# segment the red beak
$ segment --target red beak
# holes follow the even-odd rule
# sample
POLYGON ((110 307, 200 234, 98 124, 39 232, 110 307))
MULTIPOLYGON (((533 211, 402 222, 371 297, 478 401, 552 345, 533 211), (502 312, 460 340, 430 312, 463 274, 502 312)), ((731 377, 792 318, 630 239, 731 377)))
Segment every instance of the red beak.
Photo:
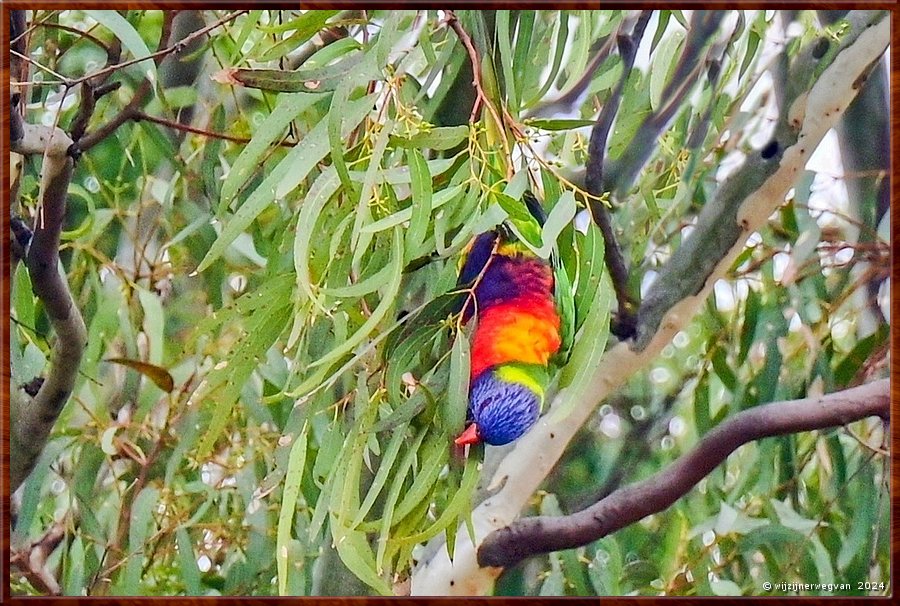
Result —
POLYGON ((454 443, 459 446, 478 443, 481 440, 477 434, 477 424, 471 423, 462 434, 454 440, 454 443))

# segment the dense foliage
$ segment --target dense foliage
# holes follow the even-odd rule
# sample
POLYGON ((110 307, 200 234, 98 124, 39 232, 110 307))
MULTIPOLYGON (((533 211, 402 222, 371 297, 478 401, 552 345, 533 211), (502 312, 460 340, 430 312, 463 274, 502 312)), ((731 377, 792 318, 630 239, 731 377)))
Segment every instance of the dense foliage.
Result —
MULTIPOLYGON (((108 80, 120 86, 97 99, 86 132, 117 118, 149 81, 150 93, 119 127, 79 157, 70 189, 62 262, 90 334, 75 390, 38 464, 15 500, 14 549, 38 540, 54 525, 65 532, 47 563, 64 594, 293 595, 402 592, 421 543, 446 531, 451 546, 476 501, 483 449, 462 457, 449 446, 464 421, 469 363, 467 333, 442 296, 455 288, 459 255, 472 237, 522 210, 517 200, 527 187, 540 193, 551 218, 532 245, 545 256, 557 245, 573 282, 579 331, 572 357, 558 380, 568 406, 591 405, 586 378, 603 354, 617 297, 604 264, 604 238, 591 220, 584 177, 591 127, 626 67, 617 53, 591 64, 631 14, 620 11, 460 11, 455 15, 481 60, 474 88, 471 53, 441 11, 183 11, 176 20, 161 11, 29 11, 27 121, 71 129, 83 111, 85 89, 52 84, 56 73, 72 80, 154 52, 165 34, 190 38, 187 50, 115 69, 108 80)), ((763 403, 844 389, 882 373, 887 357, 887 211, 878 204, 887 164, 848 169, 854 141, 845 137, 809 166, 778 213, 753 237, 705 307, 652 364, 602 405, 532 500, 533 512, 561 515, 663 468, 729 415, 763 403)), ((889 567, 888 432, 881 422, 868 420, 839 429, 769 438, 743 447, 676 505, 590 545, 529 560, 505 573, 495 591, 513 595, 722 595, 823 594, 826 590, 784 590, 777 583, 849 583, 834 594, 888 593, 889 567)), ((767 141, 773 109, 784 86, 773 64, 821 36, 839 41, 845 23, 810 12, 729 12, 705 42, 717 50, 684 79, 686 91, 673 85, 692 16, 661 10, 654 14, 624 88, 606 154, 626 167, 637 145, 653 151, 632 178, 618 179, 611 216, 630 272, 623 289, 636 300, 687 235, 724 176, 767 141), (640 141, 642 121, 677 99, 660 137, 640 141)), ((12 271, 12 373, 21 385, 42 373, 53 336, 21 263, 12 271)), ((18 214, 38 215, 39 162, 20 164, 18 214)), ((14 569, 14 593, 48 591, 14 569)))

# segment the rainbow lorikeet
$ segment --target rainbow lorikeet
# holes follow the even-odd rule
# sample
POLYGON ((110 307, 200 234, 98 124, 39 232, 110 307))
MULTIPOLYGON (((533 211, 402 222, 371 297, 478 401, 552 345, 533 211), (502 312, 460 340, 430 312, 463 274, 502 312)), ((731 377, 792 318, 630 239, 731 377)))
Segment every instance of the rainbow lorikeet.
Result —
POLYGON ((464 322, 476 316, 471 353, 470 386, 466 429, 455 441, 458 446, 482 441, 492 445, 502 445, 518 439, 534 425, 542 410, 550 380, 549 362, 564 360, 574 331, 574 305, 570 281, 557 255, 552 253, 549 259, 542 259, 513 234, 512 226, 522 235, 538 239, 546 217, 539 201, 527 190, 522 199, 530 213, 509 218, 495 230, 478 235, 469 246, 462 261, 458 282, 462 285, 474 285, 474 296, 468 298, 462 312, 464 322))

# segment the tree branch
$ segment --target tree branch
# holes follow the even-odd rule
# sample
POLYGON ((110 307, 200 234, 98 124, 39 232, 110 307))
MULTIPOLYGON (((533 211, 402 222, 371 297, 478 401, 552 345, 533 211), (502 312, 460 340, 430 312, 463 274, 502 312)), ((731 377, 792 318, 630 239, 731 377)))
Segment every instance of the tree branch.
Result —
POLYGON ((605 103, 592 130, 589 143, 588 158, 585 169, 585 189, 591 196, 589 206, 592 217, 603 235, 605 252, 604 258, 617 297, 618 313, 612 332, 621 339, 628 338, 634 335, 636 303, 628 292, 628 269, 617 241, 609 211, 600 198, 607 190, 604 182, 606 150, 608 136, 620 105, 625 85, 632 70, 637 51, 650 18, 652 11, 643 11, 637 21, 631 34, 619 34, 616 41, 623 64, 622 73, 615 88, 605 103))
POLYGON ((511 566, 530 556, 585 545, 655 513, 665 510, 690 491, 698 482, 726 460, 730 454, 746 443, 768 437, 840 426, 875 415, 888 419, 890 411, 890 379, 883 379, 862 386, 822 396, 768 404, 742 411, 718 425, 703 437, 693 450, 680 457, 667 468, 642 481, 618 490, 591 506, 571 515, 555 517, 537 516, 520 520, 489 535, 478 550, 478 561, 480 566, 511 566))
MULTIPOLYGON (((486 107, 498 130, 508 171, 512 169, 508 162, 511 156, 503 122, 496 108, 484 90, 482 83, 481 70, 482 62, 471 38, 462 26, 454 11, 447 10, 445 20, 448 25, 456 34, 466 49, 469 56, 473 71, 473 79, 472 83, 476 91, 476 98, 470 117, 470 122, 474 122, 481 106, 486 107)), ((508 173, 507 177, 512 177, 508 173)))
POLYGON ((712 200, 704 206, 691 233, 663 267, 643 299, 638 314, 635 347, 641 350, 654 337, 660 324, 679 301, 710 288, 723 263, 729 263, 741 252, 744 240, 781 205, 787 192, 826 132, 821 130, 824 123, 833 128, 862 85, 860 77, 868 73, 870 65, 881 57, 886 46, 875 40, 871 31, 883 26, 884 15, 877 12, 856 11, 850 15, 851 27, 843 41, 844 48, 823 72, 817 49, 818 41, 812 42, 793 60, 788 76, 788 86, 772 140, 765 146, 748 157, 744 165, 730 176, 718 187, 712 200), (811 75, 819 71, 820 75, 817 82, 810 82, 811 75), (862 55, 868 61, 860 65, 862 55))
MULTIPOLYGON (((681 107, 703 64, 699 59, 722 19, 719 11, 698 11, 694 14, 682 54, 673 74, 662 95, 665 104, 645 119, 634 136, 631 143, 617 160, 608 160, 605 155, 608 136, 614 118, 619 112, 622 94, 634 63, 634 59, 651 11, 644 11, 638 21, 631 36, 618 35, 619 52, 623 62, 623 70, 619 81, 603 108, 592 131, 589 147, 589 157, 585 171, 585 189, 598 198, 605 193, 615 191, 618 196, 623 196, 655 148, 654 143, 681 107)), ((609 211, 599 199, 591 199, 590 206, 592 217, 604 236, 605 259, 617 297, 619 309, 610 331, 621 339, 631 338, 635 334, 637 303, 628 291, 628 269, 616 239, 609 211)))
MULTIPOLYGON (((73 124, 72 137, 75 143, 73 150, 77 155, 88 150, 109 136, 120 126, 126 122, 134 119, 148 99, 152 91, 152 84, 149 79, 144 78, 125 107, 108 122, 91 133, 84 135, 88 120, 92 117, 96 96, 90 83, 99 82, 113 72, 106 69, 117 66, 108 64, 106 68, 97 72, 83 83, 82 105, 78 116, 73 124)), ((179 52, 187 42, 187 38, 174 45, 170 45, 172 27, 177 11, 165 11, 158 46, 160 50, 152 56, 158 68, 169 54, 179 52)), ((118 61, 118 57, 114 55, 115 60, 118 61)))
POLYGON ((764 226, 808 161, 809 156, 857 93, 857 80, 884 52, 890 40, 890 22, 885 12, 852 12, 850 21, 864 25, 850 32, 830 65, 819 73, 799 105, 795 102, 790 113, 800 133, 799 142, 783 150, 776 171, 747 193, 734 220, 740 225, 741 236, 720 258, 698 290, 669 306, 644 347, 637 351, 622 342, 608 350, 592 373, 586 392, 593 396, 560 419, 554 412, 565 399, 565 392, 558 394, 549 414, 540 419, 534 428, 516 443, 494 473, 490 486, 496 492, 476 507, 471 517, 475 540, 473 545, 464 527, 458 531, 453 561, 449 560, 442 535, 429 543, 413 573, 411 595, 482 595, 490 592, 501 568, 479 568, 476 559, 476 548, 490 533, 511 523, 555 465, 567 444, 592 414, 596 406, 634 374, 647 366, 703 306, 717 280, 725 276, 750 234, 764 226))
MULTIPOLYGON (((23 137, 11 144, 12 151, 22 154, 43 154, 41 189, 41 211, 37 218, 32 239, 25 260, 35 295, 42 301, 57 338, 52 350, 50 365, 46 378, 35 397, 29 402, 26 398, 12 399, 22 405, 11 407, 10 449, 11 455, 11 492, 15 491, 32 470, 64 405, 68 400, 77 378, 79 365, 87 339, 85 326, 81 314, 72 297, 65 275, 60 272, 59 248, 61 232, 66 212, 67 189, 72 177, 73 160, 66 154, 73 141, 60 129, 21 123, 23 137)), ((15 112, 12 118, 22 120, 15 112)))
MULTIPOLYGON (((150 115, 140 110, 131 112, 131 119, 136 122, 146 121, 180 131, 194 134, 214 139, 224 140, 242 144, 246 144, 250 142, 251 138, 233 136, 223 133, 203 129, 164 118, 150 115)), ((290 140, 284 140, 277 143, 278 146, 291 148, 297 145, 296 141, 290 140)))
POLYGON ((60 595, 61 591, 58 580, 48 565, 48 559, 65 538, 66 534, 65 524, 60 520, 52 524, 43 536, 24 548, 11 553, 10 564, 18 568, 34 587, 46 595, 60 595))
MULTIPOLYGON (((96 78, 132 65, 149 60, 153 60, 158 64, 168 55, 181 52, 186 46, 196 39, 250 11, 247 10, 238 10, 229 14, 210 25, 196 31, 174 44, 143 57, 133 59, 105 67, 95 72, 70 81, 70 85, 75 85, 87 80, 96 78)), ((169 32, 163 31, 164 36, 169 32)))

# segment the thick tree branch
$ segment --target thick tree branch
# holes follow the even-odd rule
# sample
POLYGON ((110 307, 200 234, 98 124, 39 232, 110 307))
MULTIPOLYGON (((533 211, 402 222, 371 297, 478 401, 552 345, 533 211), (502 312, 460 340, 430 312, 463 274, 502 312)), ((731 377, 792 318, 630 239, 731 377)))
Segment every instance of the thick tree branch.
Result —
POLYGON ((875 415, 887 419, 890 411, 890 379, 883 379, 862 386, 823 396, 763 405, 740 412, 717 426, 702 438, 695 448, 678 459, 667 468, 645 480, 618 490, 591 506, 571 515, 555 517, 539 516, 520 520, 489 535, 478 550, 478 561, 480 566, 509 566, 533 555, 585 545, 644 518, 648 515, 665 510, 690 491, 698 482, 726 460, 729 455, 742 445, 762 438, 840 426, 875 415))
POLYGON ((787 192, 828 129, 822 130, 823 125, 833 128, 856 94, 873 62, 879 60, 887 45, 876 39, 873 30, 884 26, 884 15, 877 12, 858 11, 850 14, 851 27, 845 36, 843 52, 839 52, 814 84, 809 80, 820 67, 819 41, 813 42, 792 62, 788 76, 788 87, 772 141, 750 156, 743 165, 720 185, 711 201, 704 206, 691 233, 665 265, 643 299, 638 313, 637 334, 634 346, 638 349, 645 347, 657 332, 659 325, 679 301, 711 287, 711 278, 727 260, 729 264, 739 253, 746 238, 781 205, 787 192))
POLYGON ((497 492, 478 505, 472 514, 475 540, 472 544, 464 527, 457 534, 453 562, 448 559, 442 536, 429 543, 413 573, 411 595, 482 595, 490 592, 501 568, 479 568, 476 559, 476 548, 490 532, 511 524, 557 462, 567 444, 592 414, 596 406, 634 374, 647 366, 704 305, 716 281, 725 276, 750 234, 762 228, 779 205, 825 134, 833 127, 857 92, 859 78, 884 52, 890 40, 890 25, 886 13, 854 12, 850 14, 851 23, 857 24, 846 36, 832 63, 813 78, 807 93, 794 103, 789 114, 800 133, 798 142, 784 149, 775 171, 761 182, 758 188, 749 190, 734 219, 740 227, 740 235, 731 248, 720 254, 719 261, 694 293, 685 295, 667 308, 645 346, 636 351, 623 342, 608 350, 593 372, 586 391, 593 397, 563 417, 553 413, 566 398, 565 390, 556 396, 552 410, 531 431, 518 441, 497 468, 489 487, 497 492))
POLYGON ((32 470, 49 436, 50 431, 72 391, 87 338, 83 319, 71 295, 65 275, 60 272, 59 245, 66 209, 67 189, 72 177, 73 161, 66 153, 73 142, 60 128, 21 124, 23 137, 11 145, 12 151, 22 154, 43 154, 41 189, 41 210, 37 218, 31 243, 25 260, 36 296, 42 301, 57 338, 52 350, 50 366, 45 379, 35 397, 29 402, 27 398, 12 399, 23 404, 11 408, 10 446, 11 450, 11 491, 15 491, 32 470))
MULTIPOLYGON (((595 197, 614 192, 620 197, 624 195, 655 149, 654 143, 672 120, 695 82, 703 64, 700 58, 717 30, 722 19, 721 11, 698 11, 694 14, 682 54, 671 78, 663 92, 664 105, 645 119, 628 146, 619 158, 611 160, 606 157, 607 138, 615 116, 619 113, 622 93, 633 66, 635 54, 652 11, 644 11, 638 21, 632 35, 618 35, 619 52, 623 62, 623 72, 616 87, 605 104, 592 131, 589 147, 589 157, 585 172, 585 189, 595 197)), ((592 199, 590 205, 592 216, 604 236, 605 259, 617 297, 618 311, 610 330, 621 339, 632 338, 635 333, 637 304, 628 291, 628 269, 617 241, 608 210, 600 200, 592 199)))
POLYGON ((632 70, 637 51, 650 18, 652 11, 643 11, 637 20, 631 34, 618 34, 616 40, 623 67, 619 81, 604 105, 593 128, 589 142, 588 157, 585 169, 585 189, 592 197, 589 204, 592 217, 604 237, 605 260, 617 298, 618 312, 612 332, 622 339, 631 337, 634 333, 636 304, 628 292, 628 269, 616 238, 608 208, 600 199, 606 192, 605 181, 606 147, 609 134, 620 105, 625 85, 632 70))

